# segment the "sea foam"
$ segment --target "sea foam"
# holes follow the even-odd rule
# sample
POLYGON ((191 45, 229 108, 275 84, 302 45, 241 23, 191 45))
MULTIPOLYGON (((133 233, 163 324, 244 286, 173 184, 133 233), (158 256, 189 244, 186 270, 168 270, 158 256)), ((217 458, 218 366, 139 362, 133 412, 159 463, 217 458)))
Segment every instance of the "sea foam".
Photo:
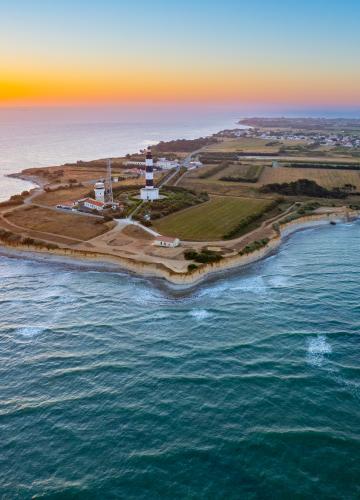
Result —
POLYGON ((190 316, 191 316, 198 321, 204 320, 205 319, 211 316, 211 313, 205 309, 194 309, 190 311, 190 316))
POLYGON ((317 335, 316 337, 308 340, 307 356, 307 360, 310 365, 315 366, 322 366, 325 359, 325 355, 331 353, 332 351, 331 345, 327 341, 326 335, 317 335))
POLYGON ((46 329, 45 327, 29 326, 27 327, 21 327, 16 330, 16 334, 19 335, 26 337, 34 337, 39 335, 46 329))

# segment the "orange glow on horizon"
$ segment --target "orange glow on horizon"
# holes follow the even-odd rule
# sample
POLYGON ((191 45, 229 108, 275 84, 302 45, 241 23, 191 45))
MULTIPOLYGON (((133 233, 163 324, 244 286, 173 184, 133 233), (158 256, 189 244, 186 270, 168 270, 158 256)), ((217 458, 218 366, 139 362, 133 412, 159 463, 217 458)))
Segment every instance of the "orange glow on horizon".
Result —
POLYGON ((360 89, 356 79, 347 79, 332 75, 316 75, 308 76, 280 71, 266 72, 262 73, 254 71, 234 74, 219 70, 200 70, 189 72, 172 71, 168 72, 139 68, 126 71, 109 73, 105 72, 93 73, 87 71, 48 71, 26 72, 22 74, 14 72, 2 73, 0 80, 0 106, 27 105, 69 105, 150 102, 157 104, 172 102, 185 103, 255 103, 313 105, 360 105, 360 89))

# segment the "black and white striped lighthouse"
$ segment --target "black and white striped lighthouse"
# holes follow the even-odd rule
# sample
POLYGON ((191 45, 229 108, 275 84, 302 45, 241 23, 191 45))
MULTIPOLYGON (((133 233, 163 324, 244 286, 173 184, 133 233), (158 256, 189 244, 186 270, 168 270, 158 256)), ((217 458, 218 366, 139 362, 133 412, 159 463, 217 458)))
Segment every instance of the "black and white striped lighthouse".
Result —
POLYGON ((145 165, 146 171, 145 169, 146 188, 150 189, 154 189, 153 178, 153 161, 151 149, 152 148, 148 147, 146 153, 145 165))
POLYGON ((149 146, 146 151, 145 164, 145 187, 141 189, 140 195, 141 199, 146 200, 150 200, 150 201, 159 199, 159 189, 154 187, 153 172, 153 161, 151 149, 149 146))

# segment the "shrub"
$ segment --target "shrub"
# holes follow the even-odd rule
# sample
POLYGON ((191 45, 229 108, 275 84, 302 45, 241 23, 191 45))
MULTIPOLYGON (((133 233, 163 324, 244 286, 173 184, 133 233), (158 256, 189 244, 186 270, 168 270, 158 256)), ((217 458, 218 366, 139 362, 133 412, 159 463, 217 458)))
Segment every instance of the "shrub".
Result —
POLYGON ((190 250, 185 250, 184 255, 185 259, 188 260, 193 260, 197 257, 198 253, 198 252, 192 249, 188 249, 190 250))
POLYGON ((190 273, 196 270, 197 268, 198 270, 198 266, 192 263, 193 264, 189 264, 187 268, 188 272, 190 272, 190 273))
POLYGON ((286 183, 275 183, 266 185, 261 188, 260 191, 266 193, 271 192, 275 192, 283 195, 290 196, 297 196, 302 195, 306 196, 332 198, 338 198, 343 199, 347 197, 347 194, 343 192, 338 188, 334 188, 333 190, 329 190, 319 185, 314 181, 306 179, 300 179, 294 182, 286 183))
POLYGON ((266 211, 269 211, 276 207, 280 202, 279 200, 274 200, 271 204, 260 211, 247 216, 242 219, 236 227, 231 230, 222 237, 225 239, 232 239, 240 235, 243 229, 245 228, 262 217, 266 211))
POLYGON ((20 243, 22 238, 21 237, 20 235, 13 233, 12 233, 7 237, 7 241, 13 243, 20 243))
POLYGON ((48 249, 50 250, 57 249, 60 247, 57 244, 53 243, 44 243, 44 246, 48 249))
POLYGON ((218 142, 216 138, 212 137, 203 137, 196 139, 181 139, 164 142, 164 141, 159 142, 158 144, 152 147, 153 153, 174 152, 192 152, 205 146, 218 142))
POLYGON ((202 252, 198 252, 194 250, 187 250, 184 252, 184 256, 186 260, 194 260, 195 262, 202 263, 212 263, 220 261, 223 257, 222 256, 219 252, 212 251, 210 250, 204 249, 200 251, 202 252))
POLYGON ((239 253, 239 255, 245 255, 249 254, 266 246, 269 242, 269 238, 264 238, 260 240, 256 240, 253 242, 244 247, 239 253))

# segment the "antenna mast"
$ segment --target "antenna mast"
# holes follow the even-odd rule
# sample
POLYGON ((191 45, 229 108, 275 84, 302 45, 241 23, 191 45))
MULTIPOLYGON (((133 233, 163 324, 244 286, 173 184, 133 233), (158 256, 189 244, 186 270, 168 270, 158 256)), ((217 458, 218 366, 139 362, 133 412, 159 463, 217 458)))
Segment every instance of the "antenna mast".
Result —
POLYGON ((113 203, 113 199, 112 182, 112 173, 111 160, 110 157, 107 161, 107 166, 106 185, 106 202, 111 203, 113 203))

